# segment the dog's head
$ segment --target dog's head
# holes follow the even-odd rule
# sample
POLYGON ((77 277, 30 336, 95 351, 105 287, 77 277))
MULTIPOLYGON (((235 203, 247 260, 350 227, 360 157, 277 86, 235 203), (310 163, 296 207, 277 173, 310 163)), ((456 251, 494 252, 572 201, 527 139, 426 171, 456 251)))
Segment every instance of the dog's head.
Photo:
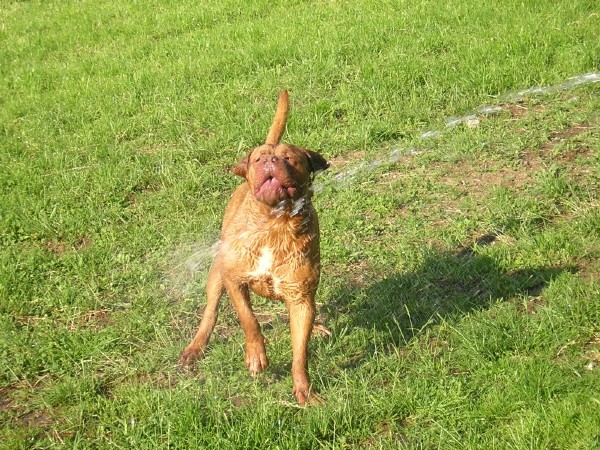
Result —
POLYGON ((275 145, 265 144, 252 150, 250 154, 241 160, 232 169, 233 173, 246 179, 254 195, 257 200, 270 206, 275 206, 287 200, 297 200, 308 195, 313 173, 325 170, 329 167, 329 163, 318 153, 287 144, 279 144, 275 145))
POLYGON ((265 144, 255 148, 232 168, 233 173, 246 179, 255 198, 259 201, 272 207, 276 206, 288 200, 294 201, 309 195, 309 189, 313 174, 325 170, 329 167, 329 163, 318 153, 295 146, 279 143, 285 127, 288 109, 288 93, 284 90, 280 95, 276 115, 265 144))

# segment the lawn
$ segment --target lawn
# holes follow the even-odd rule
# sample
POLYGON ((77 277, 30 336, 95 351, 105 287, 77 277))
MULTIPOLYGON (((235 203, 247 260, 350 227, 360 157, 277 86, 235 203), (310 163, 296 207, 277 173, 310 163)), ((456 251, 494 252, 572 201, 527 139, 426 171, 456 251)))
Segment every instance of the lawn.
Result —
POLYGON ((597 1, 380 1, 223 1, 5 0, 0 6, 0 449, 92 448, 155 449, 231 448, 600 449, 600 8, 597 1), (271 367, 254 379, 244 368, 243 334, 226 299, 206 358, 193 370, 181 371, 175 363, 192 335, 204 303, 204 286, 226 201, 240 180, 227 169, 265 138, 280 89, 290 90, 291 112, 284 140, 322 153, 333 166, 314 181, 321 228, 322 277, 318 295, 318 322, 331 330, 331 336, 313 336, 309 363, 313 382, 326 401, 322 406, 299 408, 292 397, 290 340, 285 306, 255 297, 253 303, 266 337, 271 367))

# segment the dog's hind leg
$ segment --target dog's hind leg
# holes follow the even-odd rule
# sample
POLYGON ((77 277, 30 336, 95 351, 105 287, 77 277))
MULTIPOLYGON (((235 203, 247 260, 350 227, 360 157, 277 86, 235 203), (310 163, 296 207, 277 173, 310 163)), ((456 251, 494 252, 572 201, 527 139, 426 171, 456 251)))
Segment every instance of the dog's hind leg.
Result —
POLYGON ((218 316, 219 301, 224 292, 224 288, 219 265, 216 261, 211 268, 207 281, 206 289, 207 301, 199 327, 194 337, 189 344, 180 355, 179 364, 185 366, 191 365, 204 355, 207 346, 218 316))

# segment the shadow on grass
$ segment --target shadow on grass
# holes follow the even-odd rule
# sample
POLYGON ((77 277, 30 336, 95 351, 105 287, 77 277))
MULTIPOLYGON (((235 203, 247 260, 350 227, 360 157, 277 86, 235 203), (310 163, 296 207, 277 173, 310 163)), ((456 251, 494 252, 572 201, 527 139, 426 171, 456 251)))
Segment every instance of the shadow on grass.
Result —
POLYGON ((577 267, 539 267, 507 272, 502 269, 496 260, 488 256, 477 254, 476 249, 493 243, 496 236, 486 235, 476 241, 473 246, 450 252, 435 251, 428 255, 419 269, 414 272, 390 275, 370 285, 347 285, 340 288, 334 297, 335 301, 321 309, 326 316, 332 316, 341 312, 347 315, 346 325, 350 328, 359 327, 381 332, 390 337, 387 344, 402 345, 419 333, 444 318, 459 317, 475 310, 482 310, 499 301, 507 300, 516 296, 538 296, 550 282, 564 272, 576 273, 577 267))

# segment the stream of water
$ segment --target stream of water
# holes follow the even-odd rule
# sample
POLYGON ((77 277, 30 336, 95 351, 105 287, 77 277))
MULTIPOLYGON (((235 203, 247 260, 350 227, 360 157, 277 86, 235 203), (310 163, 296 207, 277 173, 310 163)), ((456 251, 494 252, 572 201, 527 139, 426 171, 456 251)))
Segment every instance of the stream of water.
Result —
MULTIPOLYGON (((207 271, 218 249, 218 242, 213 241, 206 243, 198 242, 190 244, 185 244, 176 249, 173 256, 174 263, 166 275, 165 280, 165 288, 178 296, 196 295, 204 283, 201 275, 207 271)), ((430 139, 439 137, 452 128, 462 124, 475 126, 481 118, 497 113, 505 109, 508 105, 517 103, 526 97, 552 94, 573 89, 579 86, 600 82, 600 73, 592 72, 570 78, 560 84, 542 87, 531 87, 513 92, 509 92, 499 96, 497 105, 484 105, 469 114, 457 117, 450 117, 445 122, 445 126, 441 129, 431 130, 421 133, 419 139, 430 139)), ((369 162, 359 161, 342 170, 327 176, 320 176, 313 185, 313 190, 317 193, 323 190, 324 186, 331 183, 350 182, 355 179, 358 175, 367 173, 382 165, 396 162, 402 157, 420 152, 415 147, 403 148, 394 145, 391 150, 381 157, 369 162)))

